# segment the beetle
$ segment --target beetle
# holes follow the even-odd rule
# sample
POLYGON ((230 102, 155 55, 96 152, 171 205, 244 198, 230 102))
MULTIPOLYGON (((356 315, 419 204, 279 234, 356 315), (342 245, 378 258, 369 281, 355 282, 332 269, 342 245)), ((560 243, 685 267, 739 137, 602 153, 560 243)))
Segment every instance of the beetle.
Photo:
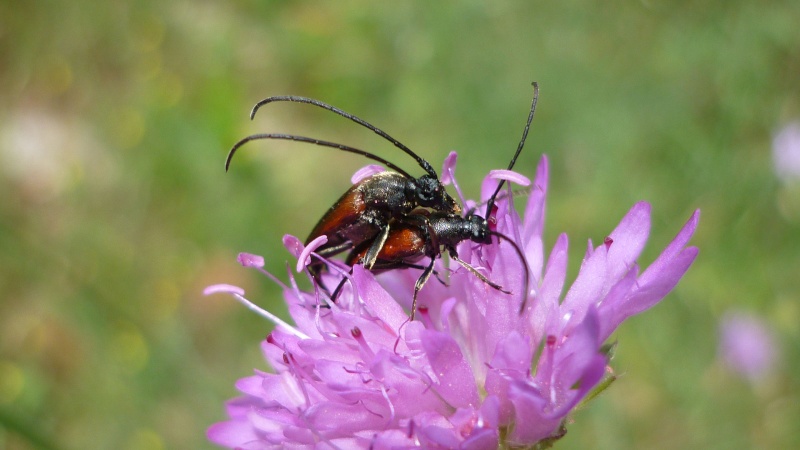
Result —
MULTIPOLYGON (((528 294, 529 274, 530 270, 525 257, 518 245, 509 237, 493 229, 494 222, 495 202, 505 180, 501 180, 487 203, 485 215, 482 217, 471 210, 464 216, 448 211, 431 211, 419 209, 398 219, 398 223, 393 226, 374 257, 369 254, 375 244, 369 241, 364 241, 353 249, 345 260, 349 266, 366 261, 369 257, 373 259, 370 269, 377 272, 405 268, 422 268, 422 273, 415 284, 410 317, 413 322, 415 316, 418 293, 431 276, 436 258, 446 251, 451 258, 491 287, 507 294, 511 293, 488 279, 474 267, 459 258, 456 249, 457 244, 467 240, 484 245, 491 245, 493 236, 510 243, 519 257, 525 269, 520 314, 524 311, 528 294), (425 267, 415 264, 425 256, 431 260, 425 267)), ((538 83, 533 82, 534 93, 530 111, 519 145, 507 169, 512 169, 525 143, 534 115, 539 93, 538 83)), ((345 277, 339 284, 332 295, 334 300, 346 281, 345 277)))
MULTIPOLYGON (((226 172, 234 155, 240 147, 251 141, 269 139, 303 142, 361 155, 383 164, 391 170, 369 176, 355 183, 331 206, 314 227, 306 240, 306 244, 323 235, 327 237, 327 242, 315 250, 319 255, 327 257, 352 249, 367 241, 371 243, 362 260, 363 265, 371 268, 390 231, 392 221, 403 218, 419 207, 456 214, 461 212, 461 206, 448 194, 432 166, 406 146, 382 130, 358 117, 319 100, 297 96, 273 96, 260 101, 253 108, 250 115, 251 120, 262 106, 276 102, 293 102, 309 104, 334 113, 352 121, 374 132, 413 158, 426 173, 416 178, 396 165, 372 153, 342 144, 296 135, 276 133, 264 133, 251 135, 240 140, 229 151, 225 164, 226 172)), ((308 268, 315 280, 319 281, 319 274, 325 265, 314 258, 308 268)))

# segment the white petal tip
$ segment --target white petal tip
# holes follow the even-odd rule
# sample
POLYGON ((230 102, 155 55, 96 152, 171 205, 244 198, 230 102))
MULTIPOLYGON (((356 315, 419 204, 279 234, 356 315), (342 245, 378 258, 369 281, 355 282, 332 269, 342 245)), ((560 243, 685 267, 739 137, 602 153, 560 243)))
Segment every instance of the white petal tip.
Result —
POLYGON ((244 295, 245 291, 241 288, 236 286, 225 284, 217 284, 206 287, 203 291, 203 295, 211 295, 217 293, 233 294, 240 295, 244 295))
POLYGON ((511 170, 492 170, 489 174, 489 178, 500 180, 504 180, 516 184, 520 186, 530 186, 531 182, 529 178, 523 175, 518 173, 511 170))

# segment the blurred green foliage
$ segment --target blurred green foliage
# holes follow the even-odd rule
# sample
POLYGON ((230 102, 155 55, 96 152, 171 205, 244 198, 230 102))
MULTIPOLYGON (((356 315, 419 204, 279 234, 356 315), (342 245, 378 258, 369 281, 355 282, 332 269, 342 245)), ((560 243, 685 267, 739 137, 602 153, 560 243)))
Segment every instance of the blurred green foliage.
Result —
POLYGON ((272 327, 225 297, 202 297, 202 287, 219 281, 239 285, 264 306, 285 315, 277 286, 234 262, 239 250, 266 255, 269 270, 285 278, 288 253, 280 246, 283 233, 304 237, 324 210, 345 190, 361 159, 320 148, 279 142, 251 144, 238 155, 228 175, 221 168, 227 149, 239 138, 256 131, 281 131, 326 138, 375 151, 413 170, 414 164, 371 133, 323 111, 299 105, 270 105, 251 123, 246 115, 254 102, 272 94, 297 94, 323 99, 379 125, 439 167, 448 150, 459 150, 459 182, 473 198, 487 169, 505 167, 522 130, 534 79, 543 87, 537 117, 517 170, 530 176, 541 153, 550 156, 551 176, 546 237, 550 246, 562 230, 571 236, 571 274, 576 273, 587 237, 599 242, 637 199, 653 203, 653 231, 642 262, 649 263, 697 207, 702 209, 701 226, 693 242, 702 253, 680 286, 657 308, 622 325, 614 367, 625 375, 577 417, 559 448, 800 448, 799 331, 800 188, 777 181, 770 157, 771 136, 784 124, 800 116, 800 4, 795 1, 492 2, 224 1, 134 2, 0 2, 0 191, 0 443, 0 448, 119 449, 208 448, 204 428, 224 418, 223 401, 235 395, 234 380, 264 367, 258 343, 272 327), (751 385, 725 369, 716 356, 718 317, 729 308, 757 312, 773 326, 784 357, 776 372, 761 383, 751 385))

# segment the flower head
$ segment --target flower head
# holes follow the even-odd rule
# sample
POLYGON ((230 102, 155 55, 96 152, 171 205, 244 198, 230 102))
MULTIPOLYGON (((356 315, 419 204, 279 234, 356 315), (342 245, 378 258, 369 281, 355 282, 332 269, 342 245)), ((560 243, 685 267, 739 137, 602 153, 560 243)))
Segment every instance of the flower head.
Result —
POLYGON ((775 172, 780 179, 785 182, 795 182, 800 180, 800 122, 795 121, 787 125, 774 135, 772 145, 772 153, 775 172))
MULTIPOLYGON (((512 238, 523 251, 530 269, 530 289, 524 293, 525 266, 510 243, 500 240, 488 246, 465 242, 458 246, 459 257, 511 293, 502 293, 463 268, 447 268, 441 260, 435 265, 438 275, 450 274, 446 285, 432 278, 420 291, 417 320, 409 321, 408 311, 419 270, 393 270, 377 276, 357 264, 336 302, 321 306, 320 293, 301 292, 294 282, 283 291, 294 325, 281 322, 262 344, 263 353, 276 373, 259 372, 240 380, 236 386, 244 395, 227 403, 228 420, 211 426, 207 434, 214 443, 233 448, 455 448, 482 449, 527 447, 562 436, 566 417, 608 374, 603 343, 622 321, 653 306, 674 287, 696 257, 698 249, 686 246, 700 218, 697 211, 650 267, 640 273, 636 261, 649 234, 650 205, 637 203, 598 247, 589 242, 579 274, 562 299, 567 267, 567 235, 561 234, 546 259, 542 237, 548 174, 547 158, 542 157, 523 216, 517 216, 508 195, 496 201, 497 231, 512 238)), ((482 190, 485 200, 496 188, 497 177, 488 177, 482 190)), ((342 276, 334 267, 321 281, 335 285, 342 276)), ((215 290, 226 290, 243 300, 236 289, 224 286, 215 290)), ((452 165, 442 171, 453 177, 452 165)), ((302 255, 302 249, 294 247, 295 255, 302 255)), ((455 163, 452 155, 445 165, 455 163)))
POLYGON ((726 365, 750 381, 757 382, 761 380, 772 372, 778 359, 778 351, 776 342, 771 330, 761 319, 754 315, 742 312, 729 311, 723 316, 720 325, 720 332, 719 353, 726 365))

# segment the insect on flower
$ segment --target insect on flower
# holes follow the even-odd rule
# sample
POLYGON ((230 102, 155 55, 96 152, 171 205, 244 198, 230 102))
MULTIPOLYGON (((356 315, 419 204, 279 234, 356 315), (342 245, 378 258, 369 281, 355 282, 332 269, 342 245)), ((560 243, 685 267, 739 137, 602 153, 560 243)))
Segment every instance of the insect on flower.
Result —
MULTIPOLYGON (((339 301, 328 310, 309 307, 318 304, 316 292, 301 292, 290 272, 291 284, 280 283, 291 320, 286 321, 252 303, 239 287, 224 284, 209 286, 204 293, 227 293, 276 325, 260 346, 273 371, 256 370, 235 384, 241 395, 225 404, 225 420, 211 426, 206 434, 213 443, 229 448, 376 449, 496 449, 549 448, 576 418, 572 415, 615 380, 605 343, 625 320, 656 305, 675 287, 697 257, 698 249, 688 244, 699 223, 697 210, 649 266, 638 264, 650 232, 651 205, 638 201, 597 246, 590 240, 574 282, 567 282, 569 237, 562 232, 550 249, 545 249, 543 236, 549 179, 548 159, 543 155, 531 184, 534 188, 520 218, 505 197, 497 197, 496 230, 516 238, 529 263, 536 289, 522 314, 516 314, 516 307, 465 271, 454 273, 448 286, 430 288, 418 313, 419 320, 410 323, 401 303, 406 303, 416 277, 395 269, 383 275, 385 283, 378 283, 373 274, 357 264, 353 267, 353 289, 342 290, 339 301)), ((459 246, 460 258, 477 265, 487 257, 486 276, 515 292, 524 291, 515 256, 504 243, 490 246, 459 246)), ((266 274, 262 257, 241 253, 239 263, 266 274)), ((484 199, 494 190, 484 189, 484 199)))
MULTIPOLYGON (((374 132, 413 158, 426 173, 417 179, 393 163, 372 153, 342 144, 297 135, 274 133, 255 134, 241 139, 230 149, 225 166, 227 171, 233 156, 242 145, 255 140, 286 140, 308 143, 360 155, 378 162, 393 170, 373 174, 358 181, 344 193, 322 217, 306 239, 306 245, 324 235, 328 241, 316 249, 316 253, 325 258, 350 250, 366 242, 371 243, 362 261, 367 268, 371 268, 390 232, 392 220, 404 218, 415 209, 421 207, 443 212, 457 214, 461 212, 461 207, 446 191, 436 172, 430 164, 400 142, 375 126, 345 111, 318 100, 296 96, 273 96, 258 102, 251 111, 251 120, 262 106, 277 102, 293 102, 310 104, 334 113, 352 121, 374 132)), ((325 266, 321 261, 314 259, 308 269, 321 287, 320 272, 325 266)))
MULTIPOLYGON (((495 202, 506 179, 501 179, 487 203, 484 217, 478 216, 473 208, 465 216, 443 211, 416 210, 400 218, 396 219, 399 223, 391 228, 386 236, 375 237, 372 241, 364 241, 351 252, 346 261, 350 266, 360 262, 374 271, 381 271, 404 268, 417 267, 414 263, 427 256, 430 260, 415 284, 410 319, 414 320, 418 293, 432 275, 436 258, 442 254, 443 248, 451 258, 491 287, 505 293, 511 293, 481 274, 479 270, 458 257, 456 246, 466 240, 485 245, 491 244, 493 236, 508 242, 519 257, 524 269, 524 279, 520 312, 525 308, 528 292, 529 268, 522 251, 513 239, 492 229, 495 219, 492 215, 495 209, 495 202), (370 254, 377 246, 378 250, 377 256, 370 254), (376 245, 379 239, 385 240, 376 245)), ((512 169, 525 143, 535 111, 538 98, 538 84, 533 82, 534 94, 529 115, 520 142, 507 170, 512 169)), ((335 299, 347 279, 345 277, 331 296, 335 299)))

